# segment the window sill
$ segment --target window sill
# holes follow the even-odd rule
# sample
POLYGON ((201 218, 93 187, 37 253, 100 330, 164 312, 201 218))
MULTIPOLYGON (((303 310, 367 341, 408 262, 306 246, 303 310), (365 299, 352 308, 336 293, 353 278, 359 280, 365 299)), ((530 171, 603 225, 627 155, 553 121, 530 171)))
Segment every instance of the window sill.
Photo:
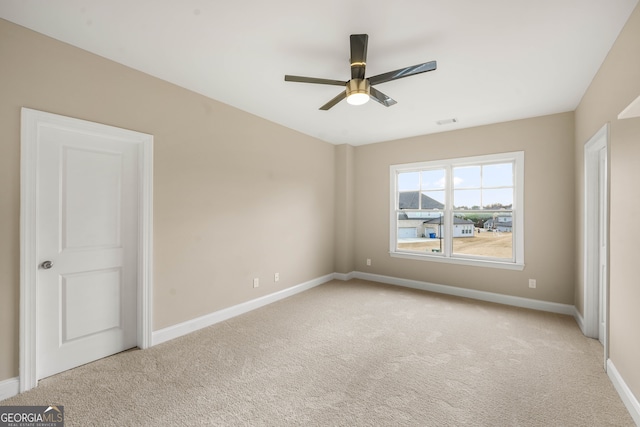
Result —
POLYGON ((499 261, 481 260, 462 258, 448 258, 440 256, 416 254, 403 252, 389 252, 390 256, 394 258, 412 259, 415 260, 436 262, 448 264, 464 265, 478 267, 484 267, 501 269, 522 271, 525 266, 523 263, 503 262, 499 261))

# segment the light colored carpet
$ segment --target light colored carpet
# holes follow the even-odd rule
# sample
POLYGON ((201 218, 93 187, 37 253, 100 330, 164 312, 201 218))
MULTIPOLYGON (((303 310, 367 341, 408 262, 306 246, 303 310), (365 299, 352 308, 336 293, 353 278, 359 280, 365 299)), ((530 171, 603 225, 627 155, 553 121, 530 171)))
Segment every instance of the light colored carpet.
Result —
POLYGON ((357 280, 331 282, 295 296, 150 349, 128 351, 40 381, 38 388, 0 403, 4 405, 65 405, 66 426, 152 426, 156 425, 285 426, 629 426, 635 425, 602 368, 602 346, 596 341, 584 337, 571 317, 498 305, 357 280))

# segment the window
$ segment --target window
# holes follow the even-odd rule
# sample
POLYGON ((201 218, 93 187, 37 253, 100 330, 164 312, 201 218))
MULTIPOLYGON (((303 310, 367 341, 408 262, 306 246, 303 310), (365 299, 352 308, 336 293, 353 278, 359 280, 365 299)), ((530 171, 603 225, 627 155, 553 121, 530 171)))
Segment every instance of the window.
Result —
POLYGON ((391 166, 390 171, 391 189, 390 256, 462 264, 477 265, 520 270, 524 268, 523 214, 524 182, 524 152, 507 153, 391 166))

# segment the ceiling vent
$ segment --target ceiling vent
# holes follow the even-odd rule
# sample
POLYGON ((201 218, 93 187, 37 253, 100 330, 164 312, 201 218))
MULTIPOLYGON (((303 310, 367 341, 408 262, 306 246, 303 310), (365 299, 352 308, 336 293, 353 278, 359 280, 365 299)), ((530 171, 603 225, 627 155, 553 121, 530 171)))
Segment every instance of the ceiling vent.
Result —
POLYGON ((455 123, 459 122, 457 118, 451 118, 449 119, 445 119, 436 121, 436 124, 439 125, 446 125, 455 123))

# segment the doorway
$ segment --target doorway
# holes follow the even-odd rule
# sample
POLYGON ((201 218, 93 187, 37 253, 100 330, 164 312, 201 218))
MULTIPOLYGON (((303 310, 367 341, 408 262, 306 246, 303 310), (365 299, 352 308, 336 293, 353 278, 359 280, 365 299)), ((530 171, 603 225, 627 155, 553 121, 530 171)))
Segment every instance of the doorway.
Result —
POLYGON ((21 281, 20 308, 20 392, 36 387, 39 379, 135 346, 145 348, 151 345, 152 142, 153 136, 136 132, 34 110, 23 108, 21 138, 21 281))
POLYGON ((585 145, 584 154, 584 172, 585 176, 584 193, 585 204, 584 233, 584 276, 585 280, 584 299, 584 320, 585 334, 589 337, 598 339, 603 345, 605 370, 608 357, 608 209, 608 144, 609 124, 600 129, 585 145))

